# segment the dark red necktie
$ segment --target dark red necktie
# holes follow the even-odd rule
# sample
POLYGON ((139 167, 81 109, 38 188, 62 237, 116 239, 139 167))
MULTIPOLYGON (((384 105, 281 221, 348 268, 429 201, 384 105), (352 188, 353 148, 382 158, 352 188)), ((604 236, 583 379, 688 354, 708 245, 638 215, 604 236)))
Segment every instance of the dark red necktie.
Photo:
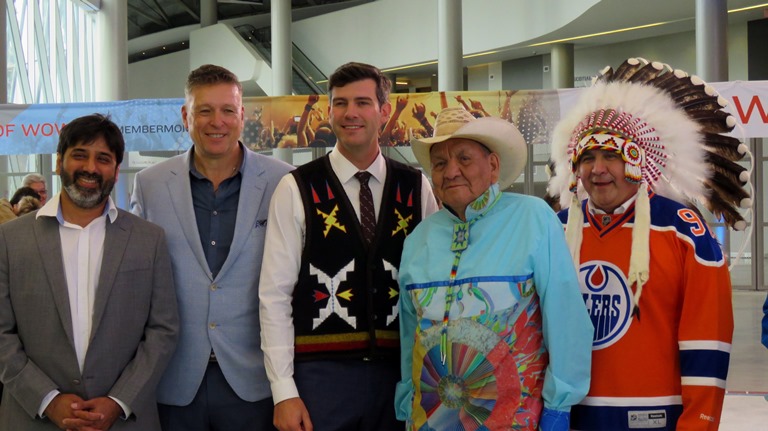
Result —
POLYGON ((375 212, 372 193, 368 184, 371 174, 366 171, 355 173, 355 176, 360 183, 360 191, 359 195, 360 207, 360 218, 363 234, 365 239, 368 244, 372 242, 374 235, 376 222, 375 217, 375 212))

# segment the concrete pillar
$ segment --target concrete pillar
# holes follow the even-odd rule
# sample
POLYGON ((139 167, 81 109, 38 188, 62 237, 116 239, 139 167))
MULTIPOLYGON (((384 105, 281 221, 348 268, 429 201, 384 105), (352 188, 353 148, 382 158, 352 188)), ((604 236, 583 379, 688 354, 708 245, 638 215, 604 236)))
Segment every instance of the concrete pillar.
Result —
POLYGON ((201 27, 204 27, 216 24, 218 22, 217 9, 218 0, 200 0, 200 13, 201 27))
POLYGON ((463 54, 462 35, 462 5, 461 0, 438 0, 438 7, 438 91, 463 91, 463 71, 462 58, 463 54))
POLYGON ((727 28, 728 24, 727 13, 727 0, 696 0, 695 32, 696 40, 696 74, 706 81, 717 82, 728 80, 727 28))
POLYGON ((96 22, 95 53, 94 57, 98 59, 95 65, 95 101, 114 101, 126 99, 128 94, 128 80, 127 76, 128 64, 127 41, 127 2, 123 0, 102 0, 101 8, 97 14, 96 22))
POLYGON ((574 88, 574 44, 554 44, 551 49, 551 76, 553 89, 564 88, 574 88))
POLYGON ((271 48, 271 58, 273 77, 273 96, 292 95, 292 49, 291 26, 291 2, 283 1, 271 1, 271 33, 272 37, 271 48))
MULTIPOLYGON (((8 49, 7 34, 7 7, 6 0, 0 0, 0 77, 6 77, 6 79, 0 79, 0 104, 4 104, 8 103, 7 72, 8 69, 7 64, 8 49)), ((16 19, 16 16, 11 18, 16 19)))
MULTIPOLYGON (((292 95, 292 49, 291 26, 292 22, 291 11, 291 2, 287 1, 271 1, 271 34, 272 38, 271 49, 271 59, 273 79, 273 92, 272 96, 292 95)), ((289 148, 283 149, 273 149, 273 156, 289 164, 293 164, 293 149, 289 148)))

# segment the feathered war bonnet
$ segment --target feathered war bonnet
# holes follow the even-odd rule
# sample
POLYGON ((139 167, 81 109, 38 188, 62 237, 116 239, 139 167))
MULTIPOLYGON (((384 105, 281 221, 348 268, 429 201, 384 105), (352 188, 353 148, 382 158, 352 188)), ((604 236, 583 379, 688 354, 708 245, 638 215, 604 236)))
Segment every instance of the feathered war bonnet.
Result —
POLYGON ((553 133, 552 160, 556 166, 548 186, 548 194, 558 196, 561 208, 569 208, 566 236, 575 264, 579 265, 583 217, 578 197, 580 184, 575 175, 579 159, 583 152, 592 149, 614 151, 620 154, 625 163, 625 180, 641 184, 637 194, 628 281, 637 284, 634 297, 636 311, 643 285, 649 278, 649 242, 650 219, 649 190, 689 206, 701 204, 735 230, 744 230, 747 225, 737 208, 749 208, 752 204, 751 196, 744 188, 748 183, 750 171, 736 162, 749 152, 747 147, 736 138, 725 135, 734 129, 737 120, 723 110, 727 104, 726 100, 699 78, 657 62, 651 62, 638 58, 630 58, 615 70, 608 66, 602 71, 591 88, 584 91, 577 104, 558 124, 553 133))

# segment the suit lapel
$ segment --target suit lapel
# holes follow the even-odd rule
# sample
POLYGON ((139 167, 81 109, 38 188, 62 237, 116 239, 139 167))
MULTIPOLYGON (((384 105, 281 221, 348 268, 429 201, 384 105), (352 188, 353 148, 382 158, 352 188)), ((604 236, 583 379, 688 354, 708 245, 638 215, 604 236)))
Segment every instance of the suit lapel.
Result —
POLYGON ((43 216, 36 220, 34 224, 35 236, 44 271, 49 283, 62 326, 73 349, 74 349, 72 319, 69 298, 69 294, 66 279, 66 274, 63 262, 61 239, 59 232, 59 224, 56 218, 43 216))
POLYGON ((121 214, 111 223, 107 217, 101 268, 94 301, 93 312, 92 328, 90 336, 92 338, 97 331, 106 307, 114 282, 125 252, 130 236, 130 224, 125 214, 121 214))
POLYGON ((231 267, 243 248, 254 226, 262 221, 257 219, 267 185, 263 175, 264 169, 258 162, 256 154, 244 148, 246 160, 240 190, 234 235, 228 256, 217 276, 218 279, 231 267))
POLYGON ((180 163, 172 167, 169 171, 169 176, 166 182, 171 203, 174 207, 174 211, 178 218, 179 223, 179 227, 184 234, 189 245, 199 264, 207 275, 211 278, 211 272, 206 259, 201 243, 192 200, 189 166, 191 154, 191 150, 186 153, 184 157, 177 159, 180 163))

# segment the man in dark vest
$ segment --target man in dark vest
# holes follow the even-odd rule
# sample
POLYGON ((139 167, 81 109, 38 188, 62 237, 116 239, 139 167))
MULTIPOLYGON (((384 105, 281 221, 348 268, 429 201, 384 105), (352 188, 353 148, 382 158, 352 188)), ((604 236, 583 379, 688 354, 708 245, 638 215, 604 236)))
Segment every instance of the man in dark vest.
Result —
POLYGON ((417 170, 384 157, 379 150, 379 132, 389 118, 391 107, 388 97, 391 83, 376 67, 360 63, 348 63, 337 69, 329 79, 329 120, 338 142, 329 154, 302 166, 281 180, 271 200, 259 294, 263 352, 275 404, 274 423, 280 431, 318 429, 327 430, 403 430, 403 423, 396 421, 393 403, 395 386, 399 378, 398 268, 404 239, 423 218, 438 210, 428 179, 417 170))

